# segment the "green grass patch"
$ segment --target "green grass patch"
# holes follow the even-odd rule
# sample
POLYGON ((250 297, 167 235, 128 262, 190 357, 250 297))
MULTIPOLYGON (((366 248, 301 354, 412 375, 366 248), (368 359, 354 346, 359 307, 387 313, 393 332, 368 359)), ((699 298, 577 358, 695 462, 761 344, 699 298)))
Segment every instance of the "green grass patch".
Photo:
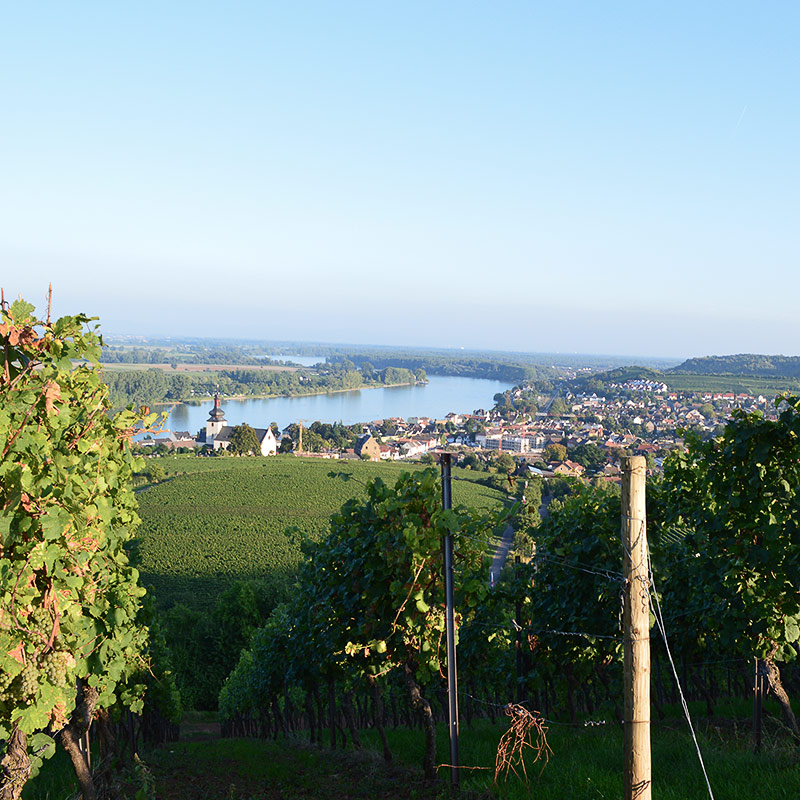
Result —
MULTIPOLYGON (((304 738, 271 740, 245 739, 182 741, 143 754, 154 781, 158 800, 275 800, 285 798, 428 800, 447 797, 448 769, 440 768, 438 785, 426 785, 421 779, 422 731, 402 728, 388 731, 394 762, 388 769, 381 759, 375 731, 362 731, 363 752, 310 746, 304 738)), ((462 800, 529 800, 610 800, 623 796, 623 736, 620 726, 588 727, 551 724, 547 737, 553 752, 547 764, 528 764, 529 783, 511 774, 494 785, 494 765, 498 742, 507 725, 499 720, 495 725, 480 719, 471 727, 462 723, 460 741, 461 765, 486 769, 461 771, 462 800)), ((771 720, 763 752, 754 755, 747 721, 727 718, 698 724, 700 745, 716 800, 742 800, 752 798, 795 800, 800 796, 800 766, 797 749, 771 720)), ((659 800, 708 800, 707 789, 692 740, 684 724, 652 724, 653 797, 659 800)), ((24 800, 60 800, 75 790, 69 763, 60 753, 26 789, 24 800)), ((449 752, 446 725, 437 727, 437 762, 446 764, 449 752)))
MULTIPOLYGON (((494 766, 499 739, 508 725, 480 720, 471 728, 462 723, 460 734, 460 759, 463 767, 483 767, 488 769, 462 771, 462 786, 473 796, 499 797, 514 800, 533 797, 539 800, 601 800, 621 797, 623 789, 623 732, 616 724, 592 727, 551 724, 547 736, 553 752, 545 767, 542 762, 528 765, 529 785, 511 774, 494 784, 494 766)), ((797 800, 800 796, 800 765, 797 748, 790 743, 786 732, 768 734, 763 753, 753 754, 748 720, 735 721, 728 719, 699 724, 699 739, 715 798, 721 800, 768 797, 772 800, 797 800)), ((652 727, 653 796, 659 800, 707 800, 708 792, 692 739, 684 722, 677 720, 667 725, 654 723, 652 727)), ((419 766, 422 753, 422 732, 399 729, 390 733, 393 752, 400 762, 419 766)), ((437 761, 442 764, 449 760, 447 728, 441 724, 437 729, 437 761)), ((378 749, 377 737, 370 730, 362 735, 367 746, 378 749)), ((440 776, 446 781, 449 770, 441 769, 440 776)))
POLYGON ((66 752, 61 747, 57 747, 56 751, 50 759, 44 762, 39 773, 35 778, 28 781, 23 790, 22 800, 62 800, 70 796, 76 791, 77 785, 71 761, 66 752))
MULTIPOLYGON (((326 536, 330 517, 346 500, 363 495, 365 482, 377 477, 392 485, 402 472, 422 468, 415 464, 348 462, 289 456, 205 458, 187 455, 162 457, 158 462, 171 478, 138 494, 142 522, 134 547, 144 583, 153 586, 156 598, 163 608, 180 602, 195 608, 205 607, 234 580, 265 579, 289 584, 300 559, 299 541, 286 534, 286 528, 293 525, 314 541, 326 536), (328 477, 331 471, 351 474, 350 481, 328 477)), ((456 470, 453 491, 454 502, 474 507, 491 507, 504 501, 505 494, 473 482, 481 473, 456 470)))

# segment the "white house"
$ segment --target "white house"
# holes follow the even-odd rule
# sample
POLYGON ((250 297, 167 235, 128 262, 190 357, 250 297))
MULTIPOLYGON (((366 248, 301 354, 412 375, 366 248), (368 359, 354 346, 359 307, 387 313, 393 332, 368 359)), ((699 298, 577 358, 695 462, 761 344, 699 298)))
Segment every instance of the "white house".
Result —
MULTIPOLYGON (((221 408, 219 396, 215 396, 214 404, 206 424, 205 431, 200 431, 196 441, 199 446, 207 445, 212 446, 214 450, 227 450, 230 445, 230 436, 235 427, 226 425, 224 414, 221 408)), ((265 456, 276 454, 278 445, 277 440, 272 429, 254 428, 261 450, 261 455, 265 456)))

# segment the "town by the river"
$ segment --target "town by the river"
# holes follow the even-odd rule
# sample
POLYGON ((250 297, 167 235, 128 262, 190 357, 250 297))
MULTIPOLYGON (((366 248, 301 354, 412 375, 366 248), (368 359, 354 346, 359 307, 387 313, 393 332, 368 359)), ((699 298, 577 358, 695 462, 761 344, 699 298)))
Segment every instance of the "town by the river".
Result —
MULTIPOLYGON (((294 397, 226 399, 224 403, 225 417, 229 426, 245 423, 255 427, 265 427, 275 421, 280 429, 302 420, 307 423, 317 421, 329 423, 340 422, 346 425, 393 417, 429 417, 442 420, 448 412, 470 413, 479 408, 490 409, 494 404, 494 395, 510 388, 511 384, 493 380, 475 378, 432 375, 427 384, 364 389, 294 397)), ((198 405, 177 404, 170 413, 166 425, 168 429, 195 433, 207 423, 212 398, 198 405)))

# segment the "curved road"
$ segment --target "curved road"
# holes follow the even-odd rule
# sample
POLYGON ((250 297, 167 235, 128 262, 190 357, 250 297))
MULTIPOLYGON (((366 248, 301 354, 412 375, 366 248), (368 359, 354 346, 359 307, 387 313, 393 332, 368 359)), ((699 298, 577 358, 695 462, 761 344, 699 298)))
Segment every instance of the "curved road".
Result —
POLYGON ((514 530, 509 523, 503 533, 500 543, 497 547, 493 560, 490 572, 490 585, 494 586, 496 581, 500 574, 513 544, 514 536, 514 530))
POLYGON ((555 387, 553 394, 544 406, 537 414, 537 416, 545 416, 549 413, 550 409, 556 398, 560 395, 561 389, 561 383, 555 387))
MULTIPOLYGON (((509 524, 504 531, 500 543, 495 552, 490 573, 490 585, 493 585, 503 569, 509 553, 513 545, 514 533, 512 526, 509 524)), ((552 395, 542 409, 538 412, 537 416, 546 416, 555 400, 560 395, 561 389, 561 384, 557 384, 552 395)), ((540 515, 543 519, 548 513, 547 507, 552 498, 548 497, 544 499, 540 508, 540 515)))
MULTIPOLYGON (((494 586, 501 573, 513 545, 514 537, 514 532, 512 527, 509 523, 504 531, 500 542, 495 552, 490 572, 490 585, 494 586)), ((545 519, 549 515, 548 507, 554 498, 548 495, 543 498, 539 511, 541 519, 545 519)))

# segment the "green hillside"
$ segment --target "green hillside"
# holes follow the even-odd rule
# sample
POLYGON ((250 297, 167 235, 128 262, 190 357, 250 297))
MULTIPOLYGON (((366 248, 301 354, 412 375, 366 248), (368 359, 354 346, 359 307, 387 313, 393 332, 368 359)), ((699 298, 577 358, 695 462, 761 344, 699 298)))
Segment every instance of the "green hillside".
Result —
POLYGON ((663 371, 636 366, 625 367, 581 377, 572 382, 575 388, 584 391, 606 391, 610 384, 622 384, 629 380, 642 379, 664 382, 671 390, 690 392, 731 392, 770 396, 786 392, 800 393, 800 358, 779 356, 735 355, 697 358, 690 359, 671 369, 663 371))
MULTIPOLYGON (((152 586, 158 603, 164 608, 180 602, 196 608, 208 604, 235 579, 265 579, 285 586, 291 582, 300 557, 299 542, 286 535, 286 527, 293 526, 315 540, 326 535, 329 518, 347 499, 362 494, 365 483, 376 476, 392 484, 401 472, 422 467, 413 464, 349 462, 282 456, 263 458, 201 458, 194 456, 169 456, 158 460, 172 478, 139 493, 140 515, 143 521, 134 546, 144 584, 152 586), (349 481, 327 476, 331 470, 353 475, 349 481)), ((453 491, 454 502, 483 508, 502 501, 503 494, 473 482, 481 473, 456 470, 453 491)))
POLYGON ((689 359, 668 371, 672 373, 688 373, 698 375, 728 375, 748 377, 800 379, 800 357, 794 356, 751 354, 735 354, 737 355, 709 356, 689 359))

